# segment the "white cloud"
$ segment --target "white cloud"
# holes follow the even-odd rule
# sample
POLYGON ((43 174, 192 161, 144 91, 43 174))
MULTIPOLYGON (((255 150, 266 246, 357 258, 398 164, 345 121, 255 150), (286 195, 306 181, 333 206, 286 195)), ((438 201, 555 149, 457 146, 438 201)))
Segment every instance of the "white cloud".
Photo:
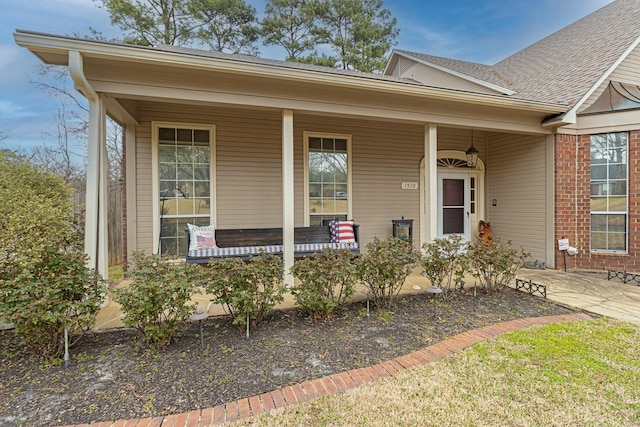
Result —
POLYGON ((4 93, 15 90, 18 85, 29 82, 27 74, 33 71, 33 66, 39 62, 33 55, 26 50, 21 48, 16 45, 0 45, 0 90, 4 93))
POLYGON ((10 100, 4 100, 0 99, 0 116, 5 120, 11 120, 21 118, 36 116, 37 115, 36 111, 30 110, 19 104, 10 100))

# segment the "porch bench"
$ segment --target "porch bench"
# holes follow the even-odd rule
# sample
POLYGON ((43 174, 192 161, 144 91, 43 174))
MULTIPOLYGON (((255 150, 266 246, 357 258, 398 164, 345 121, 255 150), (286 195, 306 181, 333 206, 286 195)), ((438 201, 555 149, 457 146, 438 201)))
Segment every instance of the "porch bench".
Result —
MULTIPOLYGON (((215 229, 215 236, 216 248, 189 251, 190 241, 190 234, 188 229, 185 230, 186 240, 186 263, 206 263, 211 259, 233 257, 244 259, 248 259, 261 253, 266 253, 283 256, 283 237, 282 228, 257 228, 253 229, 215 229)), ((294 227, 294 256, 298 258, 310 256, 326 248, 339 249, 347 249, 356 254, 360 254, 359 237, 359 225, 354 223, 353 228, 356 242, 348 242, 332 243, 330 227, 326 226, 294 227)))

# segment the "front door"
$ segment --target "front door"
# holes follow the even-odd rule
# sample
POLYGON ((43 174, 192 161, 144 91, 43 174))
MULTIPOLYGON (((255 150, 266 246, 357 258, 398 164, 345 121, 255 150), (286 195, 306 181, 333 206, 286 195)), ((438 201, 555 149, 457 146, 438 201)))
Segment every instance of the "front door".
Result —
POLYGON ((469 241, 470 237, 469 232, 470 215, 469 202, 470 198, 469 194, 469 175, 461 173, 439 172, 438 175, 438 238, 448 237, 453 234, 461 235, 465 241, 469 241))

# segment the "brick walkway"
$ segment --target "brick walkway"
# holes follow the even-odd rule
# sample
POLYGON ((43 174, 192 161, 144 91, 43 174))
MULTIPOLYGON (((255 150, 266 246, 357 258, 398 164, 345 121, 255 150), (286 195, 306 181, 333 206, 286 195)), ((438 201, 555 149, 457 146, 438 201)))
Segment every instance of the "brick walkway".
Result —
POLYGON ((492 337, 536 325, 592 319, 587 314, 575 314, 513 320, 462 333, 432 346, 398 358, 365 368, 356 369, 302 383, 210 408, 163 417, 126 420, 77 425, 77 427, 196 427, 213 426, 261 414, 276 409, 307 402, 320 396, 336 394, 369 382, 392 376, 398 372, 438 360, 492 337))

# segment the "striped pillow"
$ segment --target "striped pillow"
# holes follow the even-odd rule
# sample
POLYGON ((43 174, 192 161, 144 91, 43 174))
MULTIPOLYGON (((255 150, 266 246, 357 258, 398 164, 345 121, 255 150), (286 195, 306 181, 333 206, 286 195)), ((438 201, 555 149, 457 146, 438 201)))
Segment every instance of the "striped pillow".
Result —
POLYGON ((346 221, 331 221, 329 225, 331 233, 331 243, 350 242, 356 242, 353 228, 354 220, 348 220, 346 221))

